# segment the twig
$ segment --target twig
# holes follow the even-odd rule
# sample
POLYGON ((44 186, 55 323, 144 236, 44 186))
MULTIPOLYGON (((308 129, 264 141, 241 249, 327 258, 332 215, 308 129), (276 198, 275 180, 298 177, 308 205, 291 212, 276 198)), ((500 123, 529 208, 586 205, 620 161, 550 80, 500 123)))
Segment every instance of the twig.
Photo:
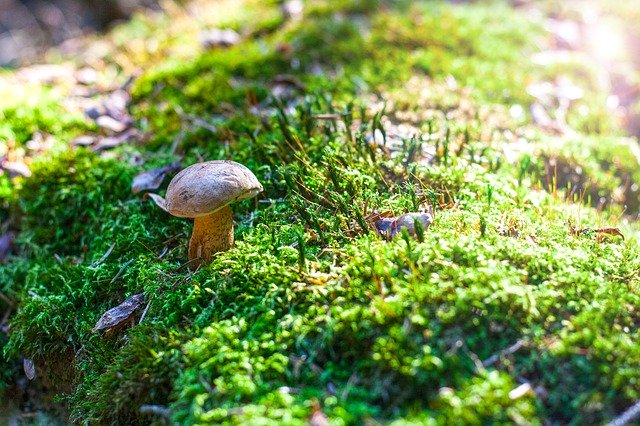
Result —
POLYGON ((131 259, 125 263, 111 281, 110 284, 111 284, 117 280, 122 274, 127 267, 132 263, 134 259, 131 259))
POLYGON ((334 114, 329 113, 325 114, 320 114, 312 115, 312 118, 320 120, 327 120, 342 119, 344 115, 345 114, 334 114))
POLYGON ((607 424, 606 426, 624 426, 628 424, 639 417, 640 417, 640 400, 639 400, 619 416, 607 424))
POLYGON ((167 407, 159 405, 141 405, 139 411, 143 414, 151 414, 160 416, 166 418, 170 418, 171 412, 167 407))
POLYGON ((164 246, 164 247, 161 253, 157 255, 157 259, 161 259, 168 253, 169 249, 167 246, 164 246))
POLYGON ((152 301, 152 299, 150 299, 145 308, 141 316, 138 324, 141 324, 146 315, 152 301))
POLYGON ((14 304, 4 293, 0 292, 0 300, 2 300, 7 306, 12 307, 14 306, 14 304))
POLYGON ((509 347, 491 356, 482 362, 483 367, 488 367, 492 365, 498 361, 501 357, 512 354, 516 352, 525 346, 526 340, 519 340, 509 347))
POLYGON ((91 267, 95 267, 99 265, 105 261, 112 252, 116 245, 116 243, 113 243, 109 248, 103 255, 100 259, 92 264, 91 263, 91 267))
POLYGON ((202 265, 202 259, 200 258, 194 258, 184 263, 177 268, 176 271, 177 272, 185 268, 185 267, 189 267, 192 265, 197 265, 197 267, 195 271, 199 270, 202 265))

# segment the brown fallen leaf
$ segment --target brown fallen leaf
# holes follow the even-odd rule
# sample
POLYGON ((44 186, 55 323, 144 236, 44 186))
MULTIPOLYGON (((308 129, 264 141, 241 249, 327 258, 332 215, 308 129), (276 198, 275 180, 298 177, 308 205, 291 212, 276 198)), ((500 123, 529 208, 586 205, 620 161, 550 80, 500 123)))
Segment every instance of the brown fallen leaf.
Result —
POLYGON ((20 161, 4 161, 0 166, 0 170, 5 170, 11 178, 19 176, 26 177, 31 177, 31 172, 28 166, 24 162, 20 161))
POLYGON ((38 131, 33 133, 31 140, 27 141, 25 145, 29 150, 39 152, 47 151, 52 148, 54 143, 54 139, 51 135, 38 131))
POLYGON ((131 128, 126 131, 116 136, 108 137, 101 138, 92 148, 94 152, 99 152, 116 147, 122 144, 127 142, 137 136, 138 136, 138 132, 135 128, 131 128))
POLYGON ((297 22, 303 18, 304 9, 304 5, 302 0, 286 0, 281 6, 281 10, 284 18, 290 20, 297 22))
POLYGON ((144 293, 140 293, 132 296, 127 299, 119 305, 105 312, 96 324, 93 332, 105 329, 109 329, 117 326, 127 320, 132 316, 136 309, 138 309, 144 301, 144 293))
POLYGON ((27 378, 30 380, 34 379, 36 375, 36 371, 34 362, 30 359, 28 358, 24 358, 23 361, 23 369, 27 378))
POLYGON ((177 171, 181 166, 181 162, 176 162, 160 168, 159 168, 146 171, 141 173, 134 177, 132 184, 132 192, 137 193, 144 190, 151 189, 157 189, 162 183, 167 174, 177 171))
POLYGON ((126 122, 117 120, 109 115, 100 115, 96 120, 96 124, 100 127, 106 130, 110 131, 114 133, 120 133, 127 129, 130 125, 126 122))
POLYGON ((229 47, 238 44, 241 39, 240 35, 235 31, 231 29, 216 29, 218 28, 204 31, 200 34, 200 42, 204 49, 211 49, 219 47, 229 47))
POLYGON ((603 236, 603 234, 615 236, 620 236, 624 241, 625 239, 624 235, 621 232, 619 228, 611 227, 605 227, 603 228, 598 228, 594 230, 598 235, 599 238, 603 236))
POLYGON ((36 84, 52 85, 57 83, 70 82, 73 80, 74 67, 70 64, 43 64, 41 65, 34 65, 22 68, 17 74, 18 80, 26 82, 36 84))
POLYGON ((411 236, 416 236, 416 231, 415 222, 417 221, 421 223, 425 231, 433 221, 433 215, 431 211, 428 211, 423 213, 407 213, 394 218, 383 218, 376 221, 374 225, 376 229, 383 238, 390 240, 400 233, 403 228, 407 229, 407 230, 411 236))
POLYGON ((129 115, 126 109, 131 100, 130 94, 126 90, 120 89, 115 91, 106 99, 102 103, 102 107, 107 115, 128 125, 133 125, 133 119, 129 115))
POLYGON ((91 145, 96 142, 97 138, 95 136, 85 135, 77 137, 71 141, 71 146, 87 146, 91 145))
POLYGON ((84 67, 77 70, 74 74, 76 81, 80 84, 86 85, 90 85, 95 84, 98 79, 98 72, 94 68, 88 67, 84 67))
POLYGON ((589 227, 583 228, 579 228, 574 226, 571 221, 568 221, 567 224, 569 228, 569 232, 571 235, 576 237, 584 235, 589 235, 595 233, 598 241, 602 241, 605 235, 618 236, 625 240, 625 238, 620 229, 616 227, 612 227, 590 228, 589 227))

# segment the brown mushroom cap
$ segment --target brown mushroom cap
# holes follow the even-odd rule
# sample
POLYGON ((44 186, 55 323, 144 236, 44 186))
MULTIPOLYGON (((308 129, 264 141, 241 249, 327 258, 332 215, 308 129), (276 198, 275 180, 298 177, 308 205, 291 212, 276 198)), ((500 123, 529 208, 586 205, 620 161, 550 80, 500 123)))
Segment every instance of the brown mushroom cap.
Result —
POLYGON ((167 211, 174 216, 194 218, 208 215, 236 201, 252 198, 264 189, 253 173, 246 167, 236 162, 226 160, 224 161, 212 161, 194 164, 186 168, 177 174, 170 183, 165 196, 166 202, 165 206, 167 211))

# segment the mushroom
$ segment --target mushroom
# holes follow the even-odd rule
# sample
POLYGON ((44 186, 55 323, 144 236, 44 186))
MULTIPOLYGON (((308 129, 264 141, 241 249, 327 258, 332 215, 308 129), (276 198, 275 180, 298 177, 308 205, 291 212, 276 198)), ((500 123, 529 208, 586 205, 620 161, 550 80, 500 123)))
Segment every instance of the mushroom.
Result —
POLYGON ((200 259, 206 263, 211 263, 213 254, 230 249, 234 241, 232 213, 230 206, 234 202, 254 197, 264 189, 252 172, 245 166, 233 161, 210 161, 191 165, 180 172, 170 182, 164 199, 156 194, 149 194, 157 205, 174 216, 181 217, 194 218, 194 227, 190 241, 188 254, 189 260, 200 259))

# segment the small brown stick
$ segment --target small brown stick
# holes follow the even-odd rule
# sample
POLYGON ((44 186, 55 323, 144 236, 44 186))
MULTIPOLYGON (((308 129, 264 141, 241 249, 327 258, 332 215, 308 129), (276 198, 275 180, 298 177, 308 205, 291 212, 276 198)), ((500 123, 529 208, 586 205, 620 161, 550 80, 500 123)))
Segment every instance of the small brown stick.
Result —
POLYGON ((491 356, 482 362, 483 367, 488 367, 494 364, 502 357, 513 354, 525 346, 526 340, 519 340, 509 347, 491 356))

